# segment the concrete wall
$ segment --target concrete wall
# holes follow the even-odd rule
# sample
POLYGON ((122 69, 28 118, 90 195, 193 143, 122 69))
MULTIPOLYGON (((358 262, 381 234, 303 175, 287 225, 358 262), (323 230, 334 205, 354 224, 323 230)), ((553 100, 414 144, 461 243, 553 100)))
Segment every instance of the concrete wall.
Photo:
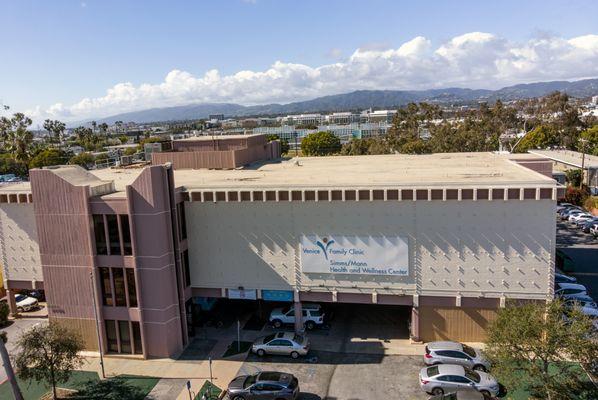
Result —
POLYGON ((550 295, 550 276, 555 243, 554 204, 553 200, 476 200, 434 201, 295 202, 187 203, 189 253, 193 287, 216 288, 242 286, 246 288, 318 290, 369 293, 414 294, 440 296, 502 296, 521 298, 545 298, 550 295), (361 276, 337 274, 305 274, 301 272, 298 255, 300 235, 306 233, 348 235, 399 235, 408 239, 410 247, 410 273, 408 277, 381 276, 361 276))
POLYGON ((33 204, 29 203, 17 203, 13 204, 3 203, 0 206, 0 261, 4 270, 3 278, 12 281, 43 281, 43 278, 37 238, 37 230, 33 208, 33 204))

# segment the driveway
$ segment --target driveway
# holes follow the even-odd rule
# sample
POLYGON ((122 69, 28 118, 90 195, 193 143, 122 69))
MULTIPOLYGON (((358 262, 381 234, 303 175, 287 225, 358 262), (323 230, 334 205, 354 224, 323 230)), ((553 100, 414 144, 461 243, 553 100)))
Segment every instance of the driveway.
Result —
MULTIPOLYGON (((11 356, 16 352, 16 343, 24 330, 26 330, 37 324, 48 322, 46 319, 28 318, 24 318, 16 320, 10 321, 10 325, 4 328, 0 329, 0 331, 7 333, 7 340, 6 347, 8 351, 11 356)), ((0 369, 0 383, 3 383, 7 378, 4 367, 3 365, 0 369)))
POLYGON ((250 374, 262 371, 274 371, 288 372, 294 374, 300 382, 301 394, 300 399, 307 400, 374 400, 401 399, 410 400, 425 399, 429 397, 419 388, 418 379, 418 374, 423 365, 421 357, 411 356, 387 356, 371 354, 363 354, 316 351, 312 351, 307 358, 296 360, 288 358, 275 356, 260 358, 251 354, 240 369, 239 374, 250 374), (317 361, 309 359, 317 356, 317 361))

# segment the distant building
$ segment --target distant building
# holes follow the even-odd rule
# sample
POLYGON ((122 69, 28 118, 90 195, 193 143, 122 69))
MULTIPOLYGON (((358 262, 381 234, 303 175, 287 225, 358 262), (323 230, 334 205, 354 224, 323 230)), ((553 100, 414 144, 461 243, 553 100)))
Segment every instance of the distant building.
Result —
POLYGON ((224 119, 224 114, 210 114, 208 119, 211 120, 219 121, 223 121, 225 118, 224 119))

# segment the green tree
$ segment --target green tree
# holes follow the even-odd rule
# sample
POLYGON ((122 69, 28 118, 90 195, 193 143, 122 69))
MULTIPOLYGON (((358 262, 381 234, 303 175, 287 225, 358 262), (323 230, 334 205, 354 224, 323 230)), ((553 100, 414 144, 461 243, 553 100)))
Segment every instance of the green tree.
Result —
POLYGON ((44 122, 43 126, 48 132, 50 136, 51 140, 57 143, 62 143, 62 137, 63 133, 66 128, 66 126, 62 121, 46 119, 44 122))
POLYGON ((121 144, 126 144, 128 142, 129 138, 125 135, 120 135, 122 136, 118 136, 120 137, 118 138, 121 144))
POLYGON ((587 142, 578 146, 579 149, 585 151, 585 152, 593 155, 598 156, 598 125, 595 125, 590 128, 582 132, 580 136, 587 142))
POLYGON ((91 153, 87 152, 83 152, 74 156, 69 160, 69 164, 78 165, 86 169, 90 169, 94 166, 95 160, 95 158, 91 153))
POLYGON ((530 391, 534 399, 580 399, 587 390, 585 384, 584 375, 577 363, 589 367, 598 360, 598 344, 591 320, 576 307, 568 308, 559 301, 555 301, 548 304, 539 303, 509 304, 499 311, 497 318, 488 328, 488 338, 486 342, 485 354, 493 365, 493 374, 508 387, 515 389, 524 389, 530 391))
POLYGON ((332 133, 327 131, 322 131, 309 134, 301 141, 301 149, 303 154, 309 156, 324 156, 338 153, 341 148, 341 143, 339 138, 332 133))
POLYGON ((65 151, 56 148, 46 148, 33 157, 30 162, 29 165, 30 168, 39 168, 47 166, 61 165, 66 163, 69 158, 65 151))
POLYGON ((18 352, 15 357, 15 363, 19 378, 26 380, 42 381, 48 383, 52 389, 53 398, 57 400, 56 385, 68 381, 73 370, 82 364, 82 358, 78 353, 83 350, 83 342, 79 335, 57 324, 39 325, 34 326, 23 334, 17 343, 18 352))
POLYGON ((268 142, 272 141, 279 140, 281 145, 281 154, 287 154, 289 151, 290 147, 288 142, 289 141, 280 139, 279 135, 275 134, 271 134, 266 137, 268 142))
POLYGON ((565 172, 566 176, 566 179, 569 184, 570 185, 576 187, 580 187, 583 178, 583 174, 581 169, 570 169, 565 172))
POLYGON ((3 143, 4 150, 12 155, 13 158, 17 161, 24 162, 28 162, 31 156, 33 140, 33 136, 28 127, 32 124, 32 120, 21 113, 15 113, 11 119, 4 117, 0 120, 0 138, 3 143))
POLYGON ((549 125, 540 125, 525 135, 521 140, 514 150, 518 152, 526 152, 531 149, 543 149, 552 146, 559 145, 559 136, 555 128, 549 125))
POLYGON ((13 174, 22 178, 28 176, 28 165, 24 162, 15 160, 11 154, 5 153, 0 155, 0 174, 13 174))

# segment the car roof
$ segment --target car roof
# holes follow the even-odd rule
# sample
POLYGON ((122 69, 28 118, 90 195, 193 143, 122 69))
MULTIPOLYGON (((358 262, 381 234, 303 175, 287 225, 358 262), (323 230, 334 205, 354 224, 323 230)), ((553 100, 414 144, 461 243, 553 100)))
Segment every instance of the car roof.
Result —
POLYGON ((445 364, 440 364, 435 366, 438 367, 439 374, 437 375, 463 375, 465 374, 465 370, 463 366, 459 365, 445 364))
POLYGON ((292 379, 292 375, 287 373, 272 371, 263 371, 258 374, 256 379, 256 383, 259 382, 272 382, 286 384, 284 383, 289 383, 292 379))
POLYGON ((293 332, 280 332, 276 334, 276 338, 279 339, 286 339, 293 340, 295 333, 293 332))
POLYGON ((565 282, 557 283, 558 287, 559 285, 559 289, 575 289, 586 290, 586 287, 580 284, 574 283, 565 282))
POLYGON ((446 341, 437 341, 435 342, 431 342, 427 344, 428 349, 433 350, 457 350, 461 351, 463 348, 462 344, 458 342, 446 341))

